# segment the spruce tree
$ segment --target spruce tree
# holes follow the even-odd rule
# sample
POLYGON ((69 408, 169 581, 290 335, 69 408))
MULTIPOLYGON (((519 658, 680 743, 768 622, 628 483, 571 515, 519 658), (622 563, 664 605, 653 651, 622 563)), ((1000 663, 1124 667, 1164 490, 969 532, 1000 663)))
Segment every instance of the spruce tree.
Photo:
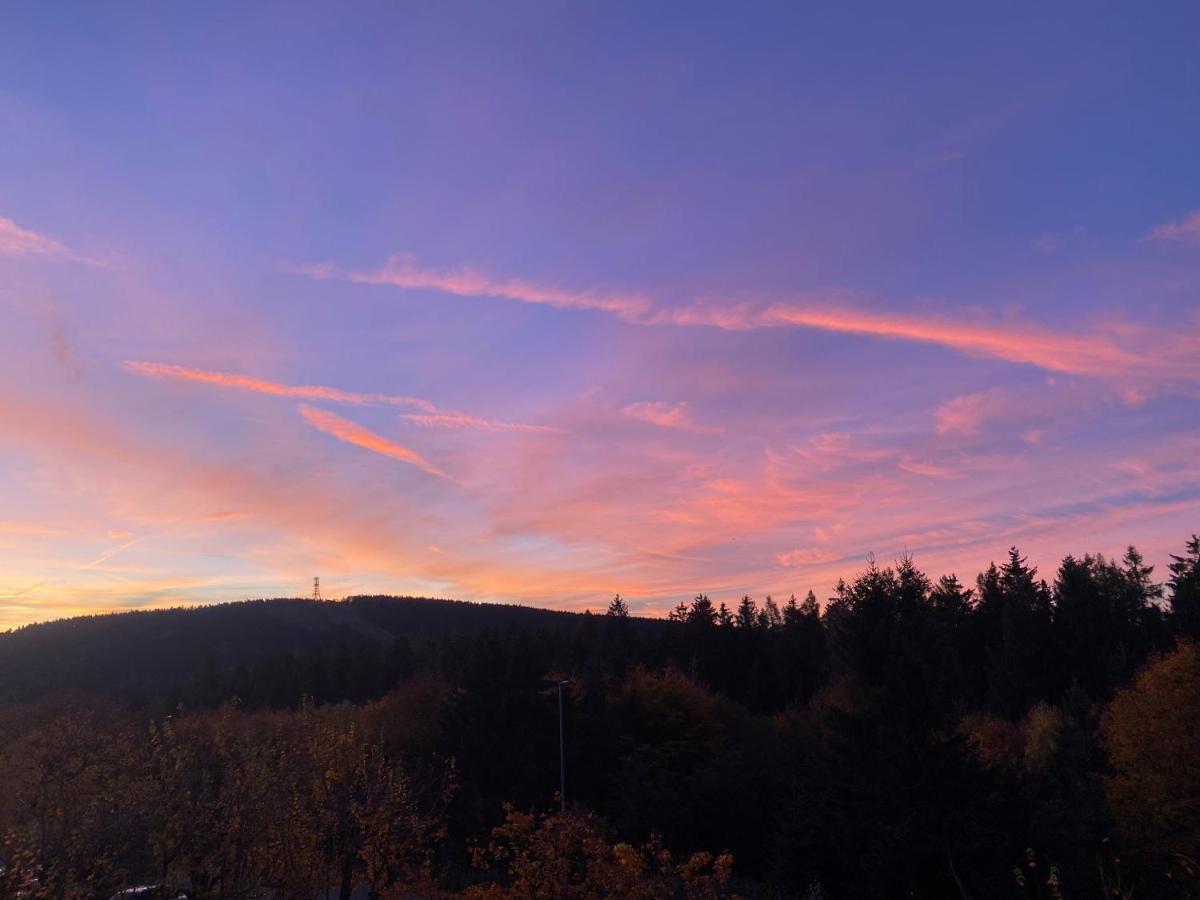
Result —
POLYGON ((628 618, 630 613, 627 605, 618 592, 610 603, 607 610, 606 615, 611 617, 622 618, 628 618))
POLYGON ((714 626, 717 622, 718 614, 710 599, 705 594, 698 594, 694 599, 690 609, 686 612, 686 620, 691 624, 707 627, 714 626))
POLYGON ((783 625, 790 629, 797 627, 800 623, 802 615, 795 596, 793 593, 790 597, 782 612, 783 625))
POLYGON ((1170 591, 1169 603, 1176 630, 1181 634, 1191 637, 1200 637, 1200 536, 1194 534, 1186 545, 1186 555, 1182 556, 1172 554, 1168 568, 1171 574, 1168 584, 1170 591))
POLYGON ((735 618, 738 627, 749 630, 758 626, 758 614, 757 605, 749 595, 744 595, 741 600, 735 618))

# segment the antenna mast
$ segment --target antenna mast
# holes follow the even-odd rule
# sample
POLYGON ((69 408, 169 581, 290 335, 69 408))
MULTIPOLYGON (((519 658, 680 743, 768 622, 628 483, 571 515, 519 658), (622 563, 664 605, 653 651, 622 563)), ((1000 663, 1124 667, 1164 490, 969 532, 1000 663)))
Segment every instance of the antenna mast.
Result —
POLYGON ((319 577, 314 577, 313 581, 312 600, 317 601, 323 600, 320 592, 319 577))

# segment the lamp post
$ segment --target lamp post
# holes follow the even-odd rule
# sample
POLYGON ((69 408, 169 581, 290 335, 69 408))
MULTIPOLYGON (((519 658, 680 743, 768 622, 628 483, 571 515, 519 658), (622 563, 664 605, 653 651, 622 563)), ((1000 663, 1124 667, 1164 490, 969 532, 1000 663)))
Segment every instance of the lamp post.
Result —
POLYGON ((569 685, 569 680, 560 680, 557 684, 558 696, 560 775, 560 812, 565 812, 566 797, 565 786, 565 756, 563 688, 569 685))

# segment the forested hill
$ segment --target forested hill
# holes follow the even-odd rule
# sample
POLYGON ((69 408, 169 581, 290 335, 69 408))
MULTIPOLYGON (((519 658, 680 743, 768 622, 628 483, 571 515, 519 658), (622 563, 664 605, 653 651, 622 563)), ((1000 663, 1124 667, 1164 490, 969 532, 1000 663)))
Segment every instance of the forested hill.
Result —
POLYGON ((575 627, 584 616, 580 614, 518 606, 410 597, 362 596, 334 602, 297 599, 254 600, 188 608, 126 612, 73 618, 26 626, 0 635, 0 702, 26 699, 61 690, 100 691, 135 700, 159 697, 174 687, 192 682, 208 667, 228 671, 287 656, 307 657, 340 650, 350 657, 394 651, 397 640, 419 641, 514 627, 556 630, 575 627))

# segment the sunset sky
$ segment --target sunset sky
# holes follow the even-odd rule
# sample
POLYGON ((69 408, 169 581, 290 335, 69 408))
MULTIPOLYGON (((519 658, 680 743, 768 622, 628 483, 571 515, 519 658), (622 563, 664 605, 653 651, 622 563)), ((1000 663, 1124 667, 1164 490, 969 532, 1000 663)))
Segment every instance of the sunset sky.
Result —
POLYGON ((1149 4, 773 4, 513 3, 200 5, 8 4, 0 14, 0 628, 85 612, 307 594, 317 574, 327 595, 404 593, 598 610, 618 591, 636 612, 658 614, 700 591, 718 600, 830 591, 837 578, 910 551, 925 571, 969 578, 1016 543, 1048 577, 1062 554, 1140 549, 1160 568, 1200 522, 1200 3, 1149 4))

